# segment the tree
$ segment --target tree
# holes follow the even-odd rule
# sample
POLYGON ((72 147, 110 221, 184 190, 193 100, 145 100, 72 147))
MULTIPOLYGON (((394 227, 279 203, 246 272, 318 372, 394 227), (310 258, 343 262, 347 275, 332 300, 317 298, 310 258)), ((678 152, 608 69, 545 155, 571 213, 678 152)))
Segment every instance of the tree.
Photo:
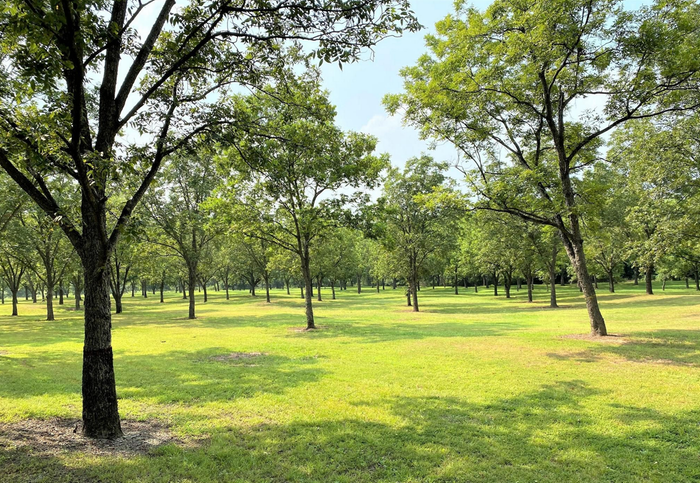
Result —
POLYGON ((391 113, 403 111, 405 121, 420 128, 425 136, 451 141, 477 169, 464 170, 483 208, 515 214, 526 220, 556 228, 585 295, 592 335, 603 336, 608 333, 588 270, 581 224, 581 197, 578 175, 599 160, 604 136, 630 120, 693 109, 698 105, 697 93, 700 67, 700 44, 697 31, 698 7, 694 1, 661 2, 633 11, 623 9, 619 0, 536 0, 532 2, 497 0, 484 13, 468 7, 464 1, 457 2, 457 12, 437 24, 438 35, 426 39, 431 53, 422 57, 416 66, 403 71, 406 94, 386 97, 386 103, 391 113), (593 98, 605 108, 580 112, 581 104, 593 98))
POLYGON ((301 78, 288 77, 286 81, 268 87, 269 96, 251 96, 239 98, 239 112, 244 112, 249 121, 246 127, 231 132, 227 140, 232 146, 222 164, 229 169, 234 181, 229 199, 234 203, 235 218, 246 236, 262 239, 294 253, 299 257, 305 288, 307 329, 315 329, 312 300, 311 245, 334 222, 333 209, 337 191, 346 188, 372 188, 389 160, 384 156, 372 156, 377 141, 373 137, 359 133, 345 133, 335 125, 335 110, 320 87, 317 73, 309 72, 301 78))
POLYGON ((146 4, 123 0, 101 1, 68 0, 52 6, 18 0, 8 0, 0 13, 0 49, 4 55, 0 70, 0 167, 64 230, 80 257, 85 273, 85 349, 83 353, 83 434, 92 437, 112 438, 121 436, 111 348, 110 301, 108 262, 121 232, 157 174, 164 159, 189 143, 199 133, 235 119, 222 106, 216 92, 233 84, 262 85, 267 75, 290 58, 281 44, 288 39, 327 62, 349 62, 358 58, 364 48, 405 28, 416 30, 419 26, 405 0, 275 0, 243 6, 235 0, 194 0, 174 10, 175 0, 165 0, 154 17, 148 34, 142 40, 132 23, 145 11, 146 4), (47 177, 66 176, 81 188, 80 214, 67 217, 67 206, 59 204, 46 184, 47 177), (115 183, 132 189, 113 223, 107 223, 106 202, 115 183), (135 126, 142 136, 129 136, 128 127, 135 126))
POLYGON ((408 282, 413 311, 419 311, 418 300, 418 285, 421 271, 429 256, 441 251, 448 251, 451 246, 460 210, 458 198, 444 173, 447 168, 446 163, 438 163, 428 156, 408 159, 403 172, 397 168, 390 169, 385 183, 381 202, 383 209, 386 227, 386 233, 383 241, 386 247, 402 260, 402 270, 408 282))
POLYGON ((159 183, 149 194, 143 207, 155 228, 152 232, 147 229, 143 232, 147 240, 164 248, 181 257, 187 269, 187 281, 189 293, 189 319, 195 319, 195 289, 200 277, 200 263, 212 242, 223 230, 206 202, 220 181, 215 174, 215 168, 212 153, 200 150, 197 154, 172 156, 166 166, 159 183))

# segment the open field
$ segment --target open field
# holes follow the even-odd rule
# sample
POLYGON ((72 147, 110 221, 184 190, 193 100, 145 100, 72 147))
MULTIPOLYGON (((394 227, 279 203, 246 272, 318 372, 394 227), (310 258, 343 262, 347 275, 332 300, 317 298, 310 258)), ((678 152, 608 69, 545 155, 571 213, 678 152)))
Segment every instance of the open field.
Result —
POLYGON ((134 453, 99 453, 70 449, 48 452, 13 439, 19 421, 60 417, 75 423, 80 417, 82 314, 71 310, 73 298, 57 310, 57 322, 44 322, 43 304, 20 303, 18 319, 7 316, 11 308, 7 303, 0 310, 0 447, 0 482, 138 481, 151 482, 218 481, 410 482, 427 481, 537 482, 658 481, 700 481, 700 294, 677 283, 653 296, 644 295, 644 287, 620 283, 616 295, 600 291, 601 307, 611 333, 621 335, 604 343, 562 336, 588 333, 588 318, 578 290, 558 287, 562 309, 546 309, 548 295, 544 286, 536 286, 536 303, 527 305, 523 289, 510 301, 485 289, 453 295, 451 288, 420 291, 422 313, 412 313, 405 305, 404 290, 357 294, 350 290, 316 305, 318 332, 304 332, 303 300, 274 290, 272 305, 235 291, 230 302, 212 290, 208 304, 198 304, 198 320, 186 320, 187 305, 172 292, 166 301, 125 297, 125 313, 113 318, 113 339, 120 410, 128 435, 129 421, 155 422, 170 431, 175 442, 134 453))

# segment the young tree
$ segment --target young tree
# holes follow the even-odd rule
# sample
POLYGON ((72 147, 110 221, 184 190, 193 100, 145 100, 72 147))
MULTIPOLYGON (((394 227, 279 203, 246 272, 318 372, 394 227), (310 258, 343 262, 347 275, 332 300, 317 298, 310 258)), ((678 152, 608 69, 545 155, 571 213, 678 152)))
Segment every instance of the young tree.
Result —
POLYGON ((390 169, 384 187, 381 203, 383 208, 386 233, 383 241, 386 247, 402 260, 403 272, 408 283, 413 311, 419 311, 418 300, 418 285, 421 272, 429 256, 450 249, 460 213, 458 198, 444 173, 448 166, 443 163, 437 163, 429 156, 408 159, 403 171, 396 168, 390 169))
POLYGON ((195 291, 200 275, 199 265, 213 240, 224 230, 217 222, 218 218, 212 216, 212 211, 205 203, 212 194, 219 182, 211 153, 203 150, 196 154, 171 156, 159 183, 149 194, 143 208, 153 224, 154 230, 145 230, 144 235, 147 240, 164 248, 181 257, 187 269, 187 280, 189 295, 189 319, 195 319, 195 291))
POLYGON ((422 129, 423 135, 451 141, 478 169, 468 171, 468 179, 481 199, 481 207, 513 214, 529 221, 555 227, 584 291, 592 335, 604 336, 608 333, 588 270, 581 224, 581 198, 577 178, 581 172, 597 162, 604 136, 628 121, 696 108, 700 63, 700 44, 697 31, 698 7, 694 1, 665 1, 634 11, 623 9, 620 0, 537 0, 529 2, 497 0, 483 13, 458 0, 456 13, 437 24, 438 35, 427 37, 431 54, 423 56, 415 67, 403 70, 406 93, 385 99, 391 113, 403 111, 405 121, 422 129), (581 104, 593 98, 605 108, 580 112, 581 104))
POLYGON ((345 133, 335 125, 335 108, 329 103, 326 93, 321 90, 317 76, 312 72, 300 79, 289 77, 287 81, 268 87, 269 96, 250 96, 239 99, 240 109, 249 121, 246 127, 231 132, 227 141, 233 145, 222 164, 230 169, 235 178, 231 199, 236 207, 235 215, 245 235, 265 240, 293 252, 299 257, 305 289, 307 329, 315 329, 312 300, 311 245, 334 221, 332 214, 333 198, 339 189, 373 187, 382 171, 388 164, 387 156, 372 156, 377 141, 373 137, 358 133, 345 133))

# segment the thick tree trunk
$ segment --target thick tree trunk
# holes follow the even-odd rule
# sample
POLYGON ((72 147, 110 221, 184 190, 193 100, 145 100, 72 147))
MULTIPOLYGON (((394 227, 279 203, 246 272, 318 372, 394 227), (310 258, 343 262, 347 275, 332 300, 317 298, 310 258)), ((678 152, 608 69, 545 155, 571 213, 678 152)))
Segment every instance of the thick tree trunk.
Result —
POLYGON ((526 278, 527 290, 528 302, 533 302, 533 278, 532 274, 528 274, 526 278))
POLYGON ((61 282, 59 282, 59 305, 63 305, 64 303, 64 294, 63 283, 61 282))
POLYGON ((615 291, 614 280, 612 271, 608 271, 607 274, 609 285, 609 291, 610 293, 614 293, 615 291))
POLYGON ((646 267, 645 276, 645 282, 646 294, 653 295, 653 288, 652 284, 653 276, 654 266, 655 265, 651 264, 646 267))
POLYGON ((686 276, 685 279, 685 285, 686 289, 689 289, 690 288, 689 281, 689 277, 686 276))
MULTIPOLYGON (((93 217, 84 209, 87 201, 83 200, 83 243, 79 254, 83 265, 85 290, 84 305, 85 333, 83 356, 82 391, 83 401, 83 435, 95 438, 114 438, 122 436, 118 407, 111 340, 109 253, 105 253, 95 221, 88 221, 93 217)), ((102 207, 101 222, 104 232, 105 220, 104 207, 102 207)))
POLYGON ((507 299, 511 298, 510 294, 512 283, 512 274, 508 273, 504 273, 504 286, 506 294, 507 299))
POLYGON ((392 288, 394 291, 397 287, 397 280, 396 278, 392 278, 392 288))

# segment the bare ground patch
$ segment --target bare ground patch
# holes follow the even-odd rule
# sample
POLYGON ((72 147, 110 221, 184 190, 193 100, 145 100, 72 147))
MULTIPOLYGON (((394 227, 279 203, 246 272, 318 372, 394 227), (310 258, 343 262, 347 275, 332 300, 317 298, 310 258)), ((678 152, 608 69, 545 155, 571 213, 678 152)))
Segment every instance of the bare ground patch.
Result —
POLYGON ((262 357, 267 355, 266 353, 258 352, 232 352, 232 353, 221 355, 211 357, 211 360, 222 362, 242 360, 253 359, 253 358, 262 357))
POLYGON ((592 336, 589 334, 569 334, 567 335, 559 336, 560 339, 564 339, 583 340, 593 342, 606 343, 621 344, 625 344, 631 341, 627 336, 619 334, 609 334, 606 336, 592 336))
POLYGON ((183 441, 174 436, 166 425, 157 421, 135 421, 123 420, 121 424, 124 436, 114 440, 101 440, 84 437, 81 433, 81 421, 55 418, 46 420, 32 419, 6 424, 0 424, 0 448, 9 450, 22 449, 39 456, 54 456, 64 453, 81 453, 98 456, 134 456, 147 454, 158 447, 168 444, 186 445, 183 441))

